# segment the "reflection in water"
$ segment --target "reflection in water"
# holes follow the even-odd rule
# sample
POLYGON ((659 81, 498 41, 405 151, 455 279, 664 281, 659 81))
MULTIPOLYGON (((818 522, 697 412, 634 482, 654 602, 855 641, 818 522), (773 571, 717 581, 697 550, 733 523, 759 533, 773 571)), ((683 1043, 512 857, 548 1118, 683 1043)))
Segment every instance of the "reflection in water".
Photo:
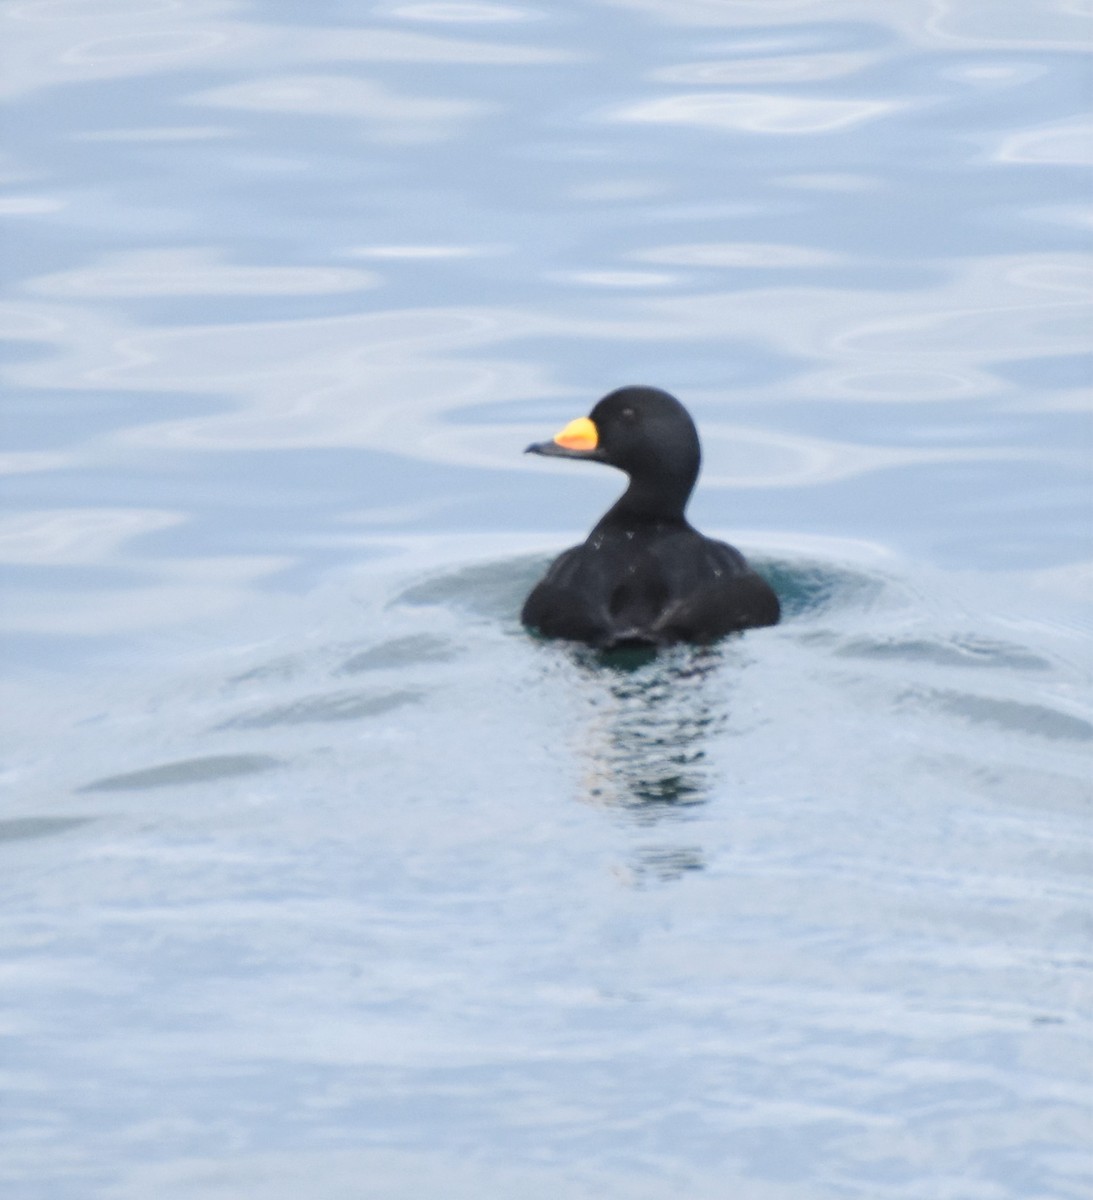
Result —
POLYGON ((630 256, 642 261, 684 266, 752 269, 761 268, 818 267, 837 265, 841 259, 829 251, 802 246, 748 242, 736 243, 724 242, 658 246, 635 252, 630 256))
POLYGON ((592 701, 598 712, 588 723, 581 755, 585 761, 584 781, 590 803, 631 809, 644 820, 655 821, 667 811, 708 801, 715 779, 707 755, 708 742, 724 730, 728 715, 727 699, 721 687, 724 652, 716 647, 681 647, 666 653, 643 649, 627 649, 609 652, 574 651, 574 656, 587 680, 597 688, 592 701))
POLYGON ((211 248, 164 248, 148 251, 133 251, 107 256, 90 267, 38 276, 28 290, 53 297, 95 297, 132 298, 154 296, 287 296, 324 295, 355 291, 377 286, 381 281, 374 273, 357 269, 335 268, 241 266, 222 261, 223 256, 211 248))
MULTIPOLYGON (((707 488, 809 488, 898 469, 1050 457, 1058 438, 1044 434, 1047 445, 999 445, 994 421, 961 426, 958 440, 913 428, 904 405, 990 398, 1015 390, 999 376, 999 363, 1085 353, 1088 294, 1084 260, 1080 254, 1032 253, 973 259, 954 265, 935 286, 902 291, 849 286, 739 283, 734 271, 811 272, 836 255, 828 249, 762 239, 694 241, 652 236, 622 252, 625 262, 689 267, 712 275, 717 291, 670 288, 674 274, 609 267, 544 273, 593 294, 597 289, 634 289, 634 298, 618 300, 610 322, 581 311, 554 314, 539 306, 433 304, 429 307, 300 315, 290 319, 216 320, 143 328, 88 301, 241 297, 343 297, 348 305, 382 281, 371 271, 323 265, 247 265, 231 254, 178 247, 100 256, 89 265, 40 274, 23 285, 37 297, 7 307, 4 329, 43 344, 5 369, 6 383, 23 391, 109 392, 120 397, 185 393, 191 400, 181 414, 150 412, 76 444, 61 462, 23 457, 7 466, 50 470, 111 455, 355 448, 396 455, 420 468, 434 463, 509 472, 522 468, 516 449, 538 435, 542 420, 480 420, 492 405, 521 405, 558 392, 556 368, 512 356, 515 343, 544 337, 657 342, 666 362, 679 352, 674 343, 722 345, 726 330, 796 365, 748 386, 749 403, 813 401, 900 406, 868 433, 841 414, 816 427, 763 424, 750 412, 725 407, 720 393, 707 398, 702 419, 707 488)), ((353 257, 383 256, 383 243, 360 243, 353 257)), ((391 252, 415 253, 430 243, 390 242, 391 252)), ((1001 466, 992 476, 1008 495, 1014 474, 1001 466)), ((398 282, 398 258, 384 262, 384 281, 398 282)), ((446 268, 479 261, 474 255, 445 261, 446 268)))
POLYGON ((870 64, 870 56, 856 53, 821 53, 808 55, 769 54, 759 57, 744 56, 724 61, 687 62, 657 69, 650 77, 659 82, 689 85, 741 85, 779 83, 797 84, 840 77, 857 72, 870 64))
POLYGON ((667 273, 621 270, 609 271, 572 271, 547 273, 546 278, 561 282, 593 287, 618 288, 651 288, 672 286, 678 282, 677 277, 667 273))
POLYGON ((520 22, 540 19, 543 14, 527 8, 489 3, 442 3, 418 3, 401 5, 390 10, 391 15, 404 19, 433 23, 469 24, 484 23, 520 22))
MULTIPOLYGON (((1068 51, 1085 42, 1079 25, 1081 0, 1041 5, 1001 4, 987 0, 932 0, 928 5, 919 0, 890 0, 882 5, 873 0, 770 0, 728 3, 723 0, 612 0, 617 7, 642 12, 668 24, 714 29, 722 27, 738 33, 757 26, 769 33, 786 26, 798 26, 806 22, 868 22, 884 28, 912 45, 939 47, 951 51, 957 48, 1028 50, 1050 48, 1068 51)), ((751 42, 737 49, 757 50, 763 47, 751 42)))
POLYGON ((290 75, 249 81, 207 90, 191 98, 191 103, 236 110, 350 118, 369 123, 383 133, 395 137, 444 137, 454 134, 455 125, 462 120, 483 115, 486 107, 473 101, 457 99, 436 99, 399 92, 368 80, 334 75, 290 75))
POLYGON ((900 106, 897 102, 835 99, 816 99, 770 94, 733 92, 729 93, 708 92, 699 94, 686 94, 636 103, 616 110, 611 119, 622 122, 686 125, 723 130, 770 134, 814 134, 838 131, 865 121, 890 114, 900 106))
POLYGON ((646 879, 656 882, 670 882, 680 878, 688 873, 702 870, 706 864, 705 857, 701 848, 694 846, 666 846, 647 845, 638 848, 635 854, 632 869, 634 882, 639 883, 646 879))
POLYGON ((386 244, 354 247, 345 252, 351 257, 368 259, 421 261, 426 260, 467 259, 507 253, 509 249, 502 245, 386 244))
POLYGON ((1006 134, 993 154, 994 160, 1005 163, 1054 164, 1081 166, 1093 164, 1093 124, 1087 120, 1072 120, 1035 129, 1006 134))
POLYGON ((70 564, 103 564, 116 561, 126 543, 137 536, 170 528, 185 521, 183 514, 167 511, 81 507, 83 508, 41 510, 37 512, 13 514, 0 518, 0 562, 6 565, 23 564, 59 565, 70 564))

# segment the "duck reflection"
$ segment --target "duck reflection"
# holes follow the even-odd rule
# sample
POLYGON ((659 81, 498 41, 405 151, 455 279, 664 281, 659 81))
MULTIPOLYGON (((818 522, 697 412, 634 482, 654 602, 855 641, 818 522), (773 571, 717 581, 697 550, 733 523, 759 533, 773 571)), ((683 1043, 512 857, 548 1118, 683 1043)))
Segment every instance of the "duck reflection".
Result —
MULTIPOLYGON (((587 739, 580 752, 585 761, 584 788, 589 803, 628 809, 639 821, 652 824, 674 812, 709 801, 715 780, 708 752, 709 741, 727 726, 728 701, 718 684, 725 652, 719 647, 678 647, 668 652, 643 649, 616 650, 608 653, 574 652, 583 676, 593 690, 590 698, 597 712, 586 725, 587 739)), ((699 865, 690 860, 687 870, 699 865)))
POLYGON ((626 882, 637 884, 645 882, 669 882, 679 879, 689 873, 703 870, 707 864, 702 847, 691 845, 677 845, 669 846, 647 845, 636 848, 628 870, 628 878, 624 877, 626 882))

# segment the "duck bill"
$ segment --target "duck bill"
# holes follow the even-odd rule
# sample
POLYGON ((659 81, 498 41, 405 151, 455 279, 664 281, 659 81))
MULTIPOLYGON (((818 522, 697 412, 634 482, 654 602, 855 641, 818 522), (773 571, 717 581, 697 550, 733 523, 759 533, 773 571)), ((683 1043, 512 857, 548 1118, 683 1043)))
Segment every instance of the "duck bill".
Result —
POLYGON ((598 448, 599 435, 595 425, 588 417, 581 417, 572 421, 550 441, 530 444, 524 453, 532 453, 543 456, 579 459, 597 459, 602 456, 598 448))
POLYGON ((596 459, 600 456, 596 449, 585 450, 565 447, 553 441, 530 444, 524 452, 548 457, 557 457, 575 459, 596 459))

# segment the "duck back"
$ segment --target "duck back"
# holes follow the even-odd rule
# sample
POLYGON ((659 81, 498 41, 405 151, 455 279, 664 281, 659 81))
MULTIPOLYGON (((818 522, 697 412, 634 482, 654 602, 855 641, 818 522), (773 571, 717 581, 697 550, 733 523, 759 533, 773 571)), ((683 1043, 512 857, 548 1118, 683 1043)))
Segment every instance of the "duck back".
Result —
POLYGON ((779 602, 767 583, 751 570, 743 556, 728 544, 705 537, 684 521, 623 527, 601 522, 584 543, 562 553, 527 599, 522 614, 523 622, 543 635, 581 641, 604 648, 626 645, 664 645, 680 642, 708 642, 739 630, 778 622, 779 602))

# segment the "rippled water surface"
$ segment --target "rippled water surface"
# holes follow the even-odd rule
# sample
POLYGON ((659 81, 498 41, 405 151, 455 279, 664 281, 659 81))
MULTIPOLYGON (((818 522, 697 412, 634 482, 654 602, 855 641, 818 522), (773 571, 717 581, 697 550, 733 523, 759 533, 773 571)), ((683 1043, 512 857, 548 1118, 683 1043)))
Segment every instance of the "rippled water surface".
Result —
POLYGON ((1081 1200, 1093 1186, 1091 546, 1091 8, 1078 0, 567 0, 553 4, 15 0, 2 6, 3 488, 5 795, 0 815, 0 1191, 18 1200, 418 1200, 422 1197, 656 1200, 1081 1200), (529 638, 516 620, 522 598, 557 550, 582 536, 619 488, 613 472, 519 454, 628 381, 668 387, 696 413, 706 452, 694 521, 742 546, 782 594, 785 622, 706 649, 611 657, 529 638))

